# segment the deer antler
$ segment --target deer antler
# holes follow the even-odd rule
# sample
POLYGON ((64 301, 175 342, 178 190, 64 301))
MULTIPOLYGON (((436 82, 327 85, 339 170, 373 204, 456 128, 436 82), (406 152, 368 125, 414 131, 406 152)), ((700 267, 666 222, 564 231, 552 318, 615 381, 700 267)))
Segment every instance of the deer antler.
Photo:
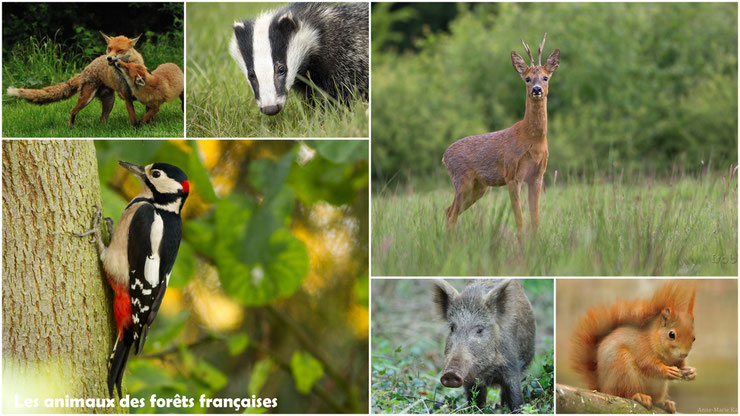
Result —
POLYGON ((547 32, 545 32, 543 39, 539 47, 538 54, 538 66, 541 66, 541 58, 543 47, 545 43, 547 34, 547 32))
POLYGON ((528 46, 523 40, 521 40, 526 52, 529 57, 530 61, 530 66, 534 66, 534 61, 532 55, 528 46))

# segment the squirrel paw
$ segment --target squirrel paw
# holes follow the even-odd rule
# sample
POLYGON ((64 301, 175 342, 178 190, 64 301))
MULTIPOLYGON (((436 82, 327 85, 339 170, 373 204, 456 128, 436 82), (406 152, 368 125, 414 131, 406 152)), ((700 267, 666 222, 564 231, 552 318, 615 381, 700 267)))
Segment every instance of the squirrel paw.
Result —
POLYGON ((682 376, 681 370, 677 367, 673 366, 663 366, 663 373, 664 377, 668 379, 675 380, 681 378, 682 376))
POLYGON ((647 408, 652 408, 652 397, 645 394, 640 393, 636 393, 630 398, 640 403, 647 408))
POLYGON ((674 414, 672 413, 676 413, 676 411, 675 402, 670 400, 666 400, 662 403, 662 407, 668 412, 674 414))
POLYGON ((683 380, 690 381, 694 380, 696 377, 696 369, 692 367, 685 367, 681 369, 681 377, 683 380))

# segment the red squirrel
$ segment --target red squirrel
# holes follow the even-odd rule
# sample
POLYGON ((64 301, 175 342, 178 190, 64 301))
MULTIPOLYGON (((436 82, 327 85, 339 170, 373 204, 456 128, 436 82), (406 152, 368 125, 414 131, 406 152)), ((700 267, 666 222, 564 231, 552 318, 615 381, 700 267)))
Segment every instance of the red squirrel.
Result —
POLYGON ((571 365, 585 380, 590 389, 638 401, 646 407, 651 408, 653 404, 660 405, 670 412, 675 413, 675 402, 666 399, 669 380, 695 380, 697 370, 688 366, 686 359, 695 340, 693 311, 695 302, 696 290, 673 281, 660 286, 650 300, 638 299, 618 302, 609 306, 591 307, 577 324, 571 342, 571 365))

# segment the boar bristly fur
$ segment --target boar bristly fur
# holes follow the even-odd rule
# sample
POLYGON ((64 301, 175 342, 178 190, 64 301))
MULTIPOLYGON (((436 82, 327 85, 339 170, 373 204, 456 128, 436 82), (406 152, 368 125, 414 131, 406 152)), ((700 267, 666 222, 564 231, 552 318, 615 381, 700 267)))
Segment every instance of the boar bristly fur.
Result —
POLYGON ((460 292, 444 280, 436 280, 434 298, 442 318, 448 322, 449 332, 445 347, 445 364, 443 374, 440 380, 443 385, 450 388, 465 387, 468 400, 482 409, 485 405, 488 386, 500 385, 502 402, 512 411, 518 410, 523 402, 521 383, 524 371, 533 358, 535 345, 535 321, 532 308, 519 280, 485 279, 470 283, 460 292))

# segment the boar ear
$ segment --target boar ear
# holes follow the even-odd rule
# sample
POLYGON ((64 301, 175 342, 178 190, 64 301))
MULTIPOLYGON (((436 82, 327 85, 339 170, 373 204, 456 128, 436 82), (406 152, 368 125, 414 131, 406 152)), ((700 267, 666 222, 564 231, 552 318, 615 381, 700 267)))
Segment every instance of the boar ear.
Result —
POLYGON ((493 288, 486 296, 485 302, 488 307, 493 310, 502 310, 507 297, 506 292, 512 281, 513 280, 508 279, 500 283, 493 288))
POLYGON ((439 279, 434 281, 435 287, 434 300, 437 305, 440 314, 443 319, 447 319, 447 314, 451 301, 455 299, 460 294, 454 287, 444 280, 439 279))

